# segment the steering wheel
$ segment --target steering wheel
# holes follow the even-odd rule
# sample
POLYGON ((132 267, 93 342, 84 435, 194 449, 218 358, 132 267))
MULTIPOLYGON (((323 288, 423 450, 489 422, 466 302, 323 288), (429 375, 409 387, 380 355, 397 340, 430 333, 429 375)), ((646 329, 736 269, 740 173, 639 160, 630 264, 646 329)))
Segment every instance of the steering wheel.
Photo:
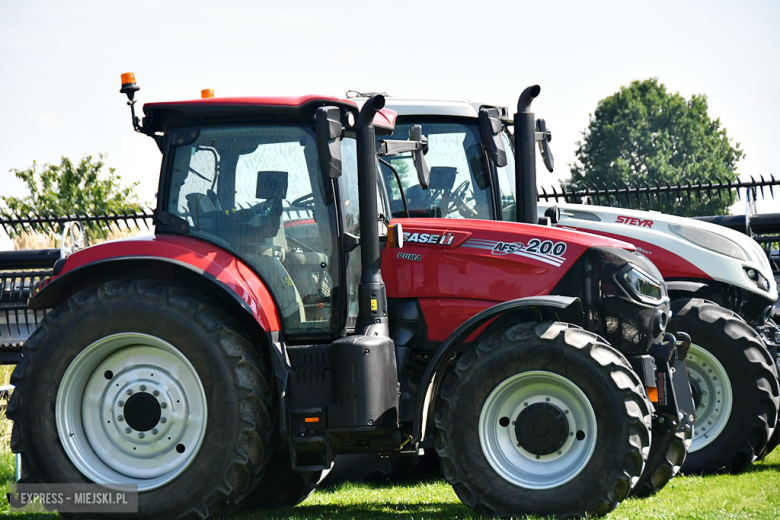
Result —
POLYGON ((449 202, 455 207, 447 207, 447 215, 454 209, 456 209, 462 217, 468 219, 476 217, 478 215, 476 211, 467 205, 464 199, 466 192, 469 187, 470 183, 468 180, 464 180, 457 188, 451 192, 449 202))
POLYGON ((314 198, 312 193, 305 195, 296 199, 289 203, 292 207, 298 206, 309 209, 313 209, 314 205, 314 198))

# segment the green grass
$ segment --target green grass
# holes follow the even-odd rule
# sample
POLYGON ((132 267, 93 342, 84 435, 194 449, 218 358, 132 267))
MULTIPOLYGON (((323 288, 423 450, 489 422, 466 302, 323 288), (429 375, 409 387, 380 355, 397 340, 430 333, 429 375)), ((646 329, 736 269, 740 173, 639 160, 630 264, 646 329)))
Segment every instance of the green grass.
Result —
MULTIPOLYGON (((780 519, 780 449, 739 476, 677 477, 656 496, 646 499, 631 499, 624 502, 606 519, 613 520, 656 519, 660 520, 697 519, 780 519)), ((394 485, 345 484, 334 488, 318 490, 299 506, 266 512, 254 511, 242 511, 231 517, 243 520, 303 520, 326 519, 342 520, 383 519, 403 520, 476 519, 477 515, 461 504, 449 485, 436 474, 427 479, 410 481, 394 485)), ((9 513, 9 506, 6 495, 14 478, 14 456, 7 451, 0 452, 0 514, 18 518, 44 519, 52 516, 43 514, 33 515, 9 513)))
MULTIPOLYGON (((612 520, 656 519, 660 520, 697 519, 780 519, 780 449, 739 476, 684 476, 674 479, 657 495, 651 498, 626 500, 606 518, 612 520)), ((462 505, 449 485, 439 475, 432 480, 383 486, 346 484, 332 489, 318 490, 299 506, 267 512, 242 512, 235 516, 242 520, 306 520, 323 519, 346 520, 379 519, 408 520, 458 519, 475 519, 479 517, 462 505)))

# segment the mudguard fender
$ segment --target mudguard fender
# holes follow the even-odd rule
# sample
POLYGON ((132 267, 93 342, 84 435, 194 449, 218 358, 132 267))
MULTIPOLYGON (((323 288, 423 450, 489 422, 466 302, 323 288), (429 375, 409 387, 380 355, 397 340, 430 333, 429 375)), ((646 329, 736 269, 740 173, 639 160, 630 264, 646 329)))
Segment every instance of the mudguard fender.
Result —
POLYGON ((468 337, 488 322, 500 316, 522 308, 535 309, 564 310, 575 304, 580 304, 579 298, 564 296, 552 295, 521 298, 498 304, 475 315, 462 324, 445 340, 432 357, 419 384, 415 402, 414 421, 412 436, 412 444, 425 439, 428 425, 432 424, 436 396, 446 368, 452 360, 458 346, 462 344, 468 337))

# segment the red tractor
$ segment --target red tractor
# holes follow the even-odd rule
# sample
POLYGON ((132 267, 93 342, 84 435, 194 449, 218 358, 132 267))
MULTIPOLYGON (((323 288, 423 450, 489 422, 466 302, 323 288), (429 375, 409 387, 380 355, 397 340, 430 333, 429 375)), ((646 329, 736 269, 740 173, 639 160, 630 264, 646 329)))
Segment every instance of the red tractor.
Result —
POLYGON ((628 243, 546 226, 460 220, 389 218, 388 190, 377 170, 377 144, 385 155, 411 150, 421 182, 428 183, 423 139, 376 143, 375 134, 392 131, 395 113, 383 109, 384 97, 372 96, 359 111, 352 101, 313 96, 293 98, 215 98, 145 105, 143 124, 134 114, 135 79, 126 74, 121 91, 129 96, 135 129, 153 138, 163 154, 153 235, 91 246, 57 262, 52 275, 35 288, 28 303, 32 309, 53 309, 26 343, 12 380, 16 387, 7 414, 15 421, 11 448, 22 456, 22 482, 137 484, 140 518, 220 517, 247 502, 264 507, 296 503, 306 496, 336 454, 359 452, 412 457, 435 448, 447 479, 463 502, 483 516, 514 517, 531 513, 562 516, 603 515, 615 508, 642 479, 652 479, 657 466, 645 472, 653 436, 690 432, 692 405, 687 379, 678 377, 687 346, 665 332, 670 306, 660 273, 628 243), (612 346, 591 330, 603 318, 619 322, 623 335, 612 346))

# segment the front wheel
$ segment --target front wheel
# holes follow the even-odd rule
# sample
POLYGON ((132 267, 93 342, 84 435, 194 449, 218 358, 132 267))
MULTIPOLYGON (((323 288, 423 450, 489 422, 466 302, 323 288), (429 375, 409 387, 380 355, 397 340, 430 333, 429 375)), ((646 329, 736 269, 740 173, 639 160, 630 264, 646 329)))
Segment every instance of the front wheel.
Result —
POLYGON ((462 501, 485 517, 512 517, 530 514, 564 516, 601 516, 612 510, 627 496, 642 472, 650 446, 651 408, 639 379, 623 356, 594 334, 562 323, 547 322, 542 324, 518 324, 486 337, 464 354, 442 386, 435 413, 436 447, 444 474, 462 501))
POLYGON ((25 345, 23 361, 15 368, 12 381, 17 386, 7 412, 14 421, 11 449, 22 456, 22 482, 136 484, 139 492, 137 517, 169 519, 226 515, 236 508, 262 475, 273 425, 271 418, 272 393, 268 383, 268 367, 232 320, 191 291, 148 280, 120 280, 82 291, 51 312, 25 345))
POLYGON ((683 299, 672 302, 673 317, 669 327, 671 333, 682 331, 690 335, 692 343, 685 362, 695 406, 694 436, 689 452, 681 471, 687 473, 738 473, 745 470, 764 450, 773 432, 777 420, 780 401, 780 387, 774 362, 757 332, 731 311, 706 300, 696 299, 683 299))

